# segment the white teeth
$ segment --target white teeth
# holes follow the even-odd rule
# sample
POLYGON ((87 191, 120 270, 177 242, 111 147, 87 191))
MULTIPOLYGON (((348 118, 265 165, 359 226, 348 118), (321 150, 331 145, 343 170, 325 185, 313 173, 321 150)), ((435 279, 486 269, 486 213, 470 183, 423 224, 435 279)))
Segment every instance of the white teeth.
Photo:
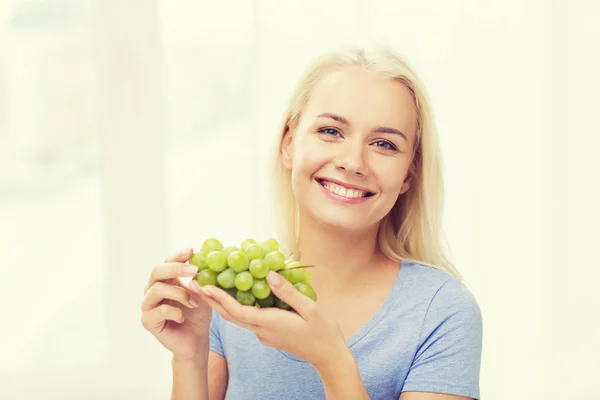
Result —
POLYGON ((339 185, 330 182, 324 181, 323 184, 324 187, 331 192, 343 197, 350 198, 357 198, 366 196, 366 192, 358 190, 352 189, 348 189, 339 185))

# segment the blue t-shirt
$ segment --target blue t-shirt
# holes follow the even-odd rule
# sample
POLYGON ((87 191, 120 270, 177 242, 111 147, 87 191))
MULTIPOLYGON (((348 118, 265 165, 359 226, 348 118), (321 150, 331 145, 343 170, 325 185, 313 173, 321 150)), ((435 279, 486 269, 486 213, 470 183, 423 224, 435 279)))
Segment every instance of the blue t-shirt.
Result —
MULTIPOLYGON (((362 380, 372 400, 397 400, 402 392, 409 391, 433 392, 459 395, 479 399, 479 379, 482 344, 482 320, 479 306, 473 296, 460 280, 446 273, 418 263, 402 263, 395 285, 383 305, 369 322, 346 342, 355 357, 362 380)), ((226 400, 292 400, 325 399, 323 385, 313 366, 299 358, 275 348, 262 345, 254 333, 222 319, 214 312, 210 330, 210 349, 225 357, 228 365, 229 381, 226 396, 226 400)))

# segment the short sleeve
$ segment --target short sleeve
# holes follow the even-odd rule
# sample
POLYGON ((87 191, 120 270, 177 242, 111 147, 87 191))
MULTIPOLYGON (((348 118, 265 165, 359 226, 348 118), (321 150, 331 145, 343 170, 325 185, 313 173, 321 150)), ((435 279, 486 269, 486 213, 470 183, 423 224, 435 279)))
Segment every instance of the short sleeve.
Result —
POLYGON ((209 336, 210 350, 215 352, 219 354, 224 357, 224 353, 220 333, 220 317, 218 313, 213 310, 212 317, 209 329, 209 336))
POLYGON ((482 318, 480 309, 476 300, 461 281, 453 279, 448 281, 437 291, 430 304, 422 328, 418 349, 403 387, 402 392, 413 391, 441 393, 469 397, 476 399, 480 399, 479 379, 481 362, 482 342, 482 318))

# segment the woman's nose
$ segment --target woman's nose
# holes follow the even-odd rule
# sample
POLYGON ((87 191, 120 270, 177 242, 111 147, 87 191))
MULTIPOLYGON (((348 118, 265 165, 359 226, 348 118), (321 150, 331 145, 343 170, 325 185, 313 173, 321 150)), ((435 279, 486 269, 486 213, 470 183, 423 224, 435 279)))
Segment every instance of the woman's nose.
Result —
POLYGON ((341 154, 337 155, 334 161, 334 165, 336 169, 345 171, 346 173, 364 176, 366 173, 367 167, 366 169, 365 153, 362 145, 354 144, 349 144, 341 154))

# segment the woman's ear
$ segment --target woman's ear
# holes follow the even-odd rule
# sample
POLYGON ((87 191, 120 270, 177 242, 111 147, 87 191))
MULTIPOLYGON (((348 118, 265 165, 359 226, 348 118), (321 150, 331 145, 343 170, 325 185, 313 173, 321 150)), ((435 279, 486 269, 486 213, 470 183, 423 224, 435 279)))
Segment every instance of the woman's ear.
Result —
POLYGON ((403 194, 407 192, 410 188, 411 184, 415 177, 416 173, 416 167, 414 163, 414 161, 409 168, 407 175, 401 187, 400 194, 403 194))
POLYGON ((286 127, 284 134, 281 141, 280 148, 282 163, 286 168, 291 169, 292 167, 292 134, 288 127, 286 127))
POLYGON ((407 175, 406 179, 404 181, 400 191, 400 194, 403 194, 407 192, 410 188, 412 180, 412 176, 411 175, 407 175))

